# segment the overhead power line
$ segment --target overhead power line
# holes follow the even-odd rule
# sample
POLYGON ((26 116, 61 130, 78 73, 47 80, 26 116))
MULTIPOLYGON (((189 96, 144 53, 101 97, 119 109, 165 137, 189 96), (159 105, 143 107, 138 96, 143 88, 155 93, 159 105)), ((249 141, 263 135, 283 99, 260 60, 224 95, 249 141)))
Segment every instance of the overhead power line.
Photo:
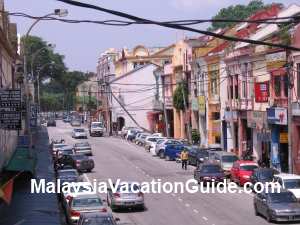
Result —
MULTIPOLYGON (((205 23, 217 22, 242 23, 268 24, 285 24, 298 23, 300 20, 300 16, 293 16, 291 17, 279 17, 254 20, 250 20, 228 19, 194 19, 182 20, 164 21, 161 23, 176 25, 184 25, 182 26, 195 25, 205 23)), ((43 17, 35 16, 21 12, 8 12, 8 16, 23 17, 36 20, 36 19, 47 20, 53 20, 68 23, 91 23, 112 26, 126 26, 135 25, 150 24, 154 24, 151 22, 139 22, 135 21, 117 20, 90 20, 68 19, 64 19, 50 16, 48 17, 43 17)))
POLYGON ((71 0, 56 0, 58 1, 66 3, 75 6, 92 9, 110 14, 138 22, 143 23, 147 23, 165 27, 175 29, 184 30, 201 34, 229 41, 238 42, 243 42, 256 45, 262 45, 274 47, 281 48, 288 50, 296 51, 300 51, 300 48, 295 47, 287 45, 267 42, 255 40, 239 38, 237 37, 224 35, 208 31, 202 30, 197 29, 181 25, 160 22, 146 19, 132 15, 118 11, 108 9, 98 6, 90 4, 75 1, 71 0))

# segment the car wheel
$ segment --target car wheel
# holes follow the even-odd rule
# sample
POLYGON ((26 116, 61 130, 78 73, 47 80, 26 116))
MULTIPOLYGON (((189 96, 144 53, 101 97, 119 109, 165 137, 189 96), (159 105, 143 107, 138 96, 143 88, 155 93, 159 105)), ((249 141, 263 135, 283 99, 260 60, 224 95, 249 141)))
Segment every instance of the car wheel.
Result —
POLYGON ((266 217, 266 220, 270 223, 272 223, 272 219, 271 214, 268 210, 266 217))
POLYGON ((159 152, 159 156, 162 160, 164 157, 164 152, 162 151, 159 152))

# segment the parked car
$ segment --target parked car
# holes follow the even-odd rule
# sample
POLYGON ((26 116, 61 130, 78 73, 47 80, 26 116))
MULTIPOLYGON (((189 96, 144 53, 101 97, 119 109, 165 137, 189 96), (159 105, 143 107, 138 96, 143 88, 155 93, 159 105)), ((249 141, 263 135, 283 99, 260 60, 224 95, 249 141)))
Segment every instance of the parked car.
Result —
POLYGON ((113 192, 113 190, 109 188, 107 194, 107 202, 109 206, 110 206, 112 210, 115 210, 119 208, 137 208, 144 209, 145 205, 144 200, 144 194, 140 191, 140 187, 138 185, 134 185, 133 186, 131 182, 126 182, 129 187, 133 187, 127 192, 120 191, 122 190, 122 185, 116 186, 116 184, 115 183, 114 188, 116 188, 116 192, 113 192))
POLYGON ((254 171, 254 170, 258 168, 258 164, 257 163, 253 161, 238 160, 234 162, 230 172, 232 181, 237 183, 241 186, 243 186, 246 182, 250 182, 250 178, 254 171))
POLYGON ((186 147, 186 148, 188 151, 189 159, 188 163, 191 165, 198 167, 198 165, 205 162, 209 158, 209 154, 207 150, 206 149, 202 149, 198 147, 194 146, 190 147, 186 147))
POLYGON ((255 195, 254 200, 254 206, 255 214, 264 216, 268 222, 291 222, 300 221, 300 204, 297 199, 292 192, 284 190, 280 192, 268 193, 259 193, 255 195))
POLYGON ((274 175, 274 179, 276 183, 277 181, 281 186, 281 187, 290 191, 295 195, 297 199, 300 199, 300 175, 291 174, 287 174, 282 173, 274 175))
POLYGON ((93 186, 88 182, 76 182, 78 183, 73 183, 73 185, 69 189, 62 192, 62 203, 65 208, 67 207, 67 205, 71 199, 77 196, 84 195, 89 195, 87 194, 93 195, 95 194, 93 188, 93 186))
POLYGON ((72 138, 82 138, 87 139, 87 134, 84 128, 74 128, 72 132, 72 138))
POLYGON ((177 156, 178 158, 178 154, 179 154, 183 151, 184 147, 184 145, 180 144, 169 144, 171 145, 166 145, 166 146, 164 150, 165 151, 161 151, 159 156, 160 158, 164 158, 168 161, 172 160, 176 160, 177 156))
POLYGON ((71 119, 68 115, 67 117, 63 118, 63 122, 68 123, 72 122, 71 121, 71 119))
POLYGON ((226 177, 230 178, 231 169, 233 165, 233 163, 239 159, 234 153, 221 151, 213 151, 213 154, 209 154, 210 160, 214 161, 218 163, 220 163, 222 169, 224 170, 226 177))
POLYGON ((121 137, 125 138, 129 129, 137 129, 134 127, 126 127, 124 126, 121 130, 121 137))
POLYGON ((79 172, 91 172, 94 168, 95 164, 93 159, 85 155, 81 154, 76 154, 71 156, 73 160, 73 164, 75 169, 76 168, 79 172))
POLYGON ((274 181, 274 175, 279 173, 279 172, 271 168, 256 168, 250 178, 250 182, 252 183, 252 188, 256 183, 260 182, 259 183, 265 184, 265 183, 274 181))
POLYGON ((103 136, 104 132, 104 127, 102 122, 92 122, 89 127, 89 132, 90 136, 94 137, 95 136, 99 136, 99 137, 103 136))
POLYGON ((79 119, 72 119, 70 123, 72 127, 73 125, 73 127, 76 126, 81 126, 81 120, 79 119))
POLYGON ((83 142, 79 143, 75 143, 74 146, 74 150, 76 154, 83 154, 92 156, 93 155, 91 145, 87 142, 83 142))
POLYGON ((48 119, 47 123, 47 127, 53 126, 51 127, 56 127, 56 122, 54 118, 49 118, 51 119, 48 119))
POLYGON ((125 136, 126 140, 131 141, 133 141, 138 133, 140 132, 142 132, 136 129, 130 129, 127 131, 126 138, 125 136))
POLYGON ((57 144, 52 144, 52 154, 54 158, 56 156, 56 152, 62 148, 67 146, 67 144, 61 143, 57 144))
POLYGON ((68 183, 81 181, 81 178, 78 173, 76 169, 66 169, 62 170, 58 170, 57 173, 57 179, 59 179, 62 185, 65 182, 70 182, 68 183))
POLYGON ((76 196, 70 199, 68 206, 67 204, 66 213, 67 220, 69 223, 76 224, 80 218, 80 214, 88 212, 106 212, 108 211, 107 207, 103 204, 103 202, 99 196, 95 194, 93 195, 87 194, 89 195, 84 195, 76 196))
POLYGON ((157 142, 157 141, 162 139, 161 137, 155 136, 147 136, 145 140, 145 142, 144 146, 146 151, 150 151, 151 145, 152 144, 157 142))
POLYGON ((159 156, 161 155, 162 157, 164 154, 165 148, 167 145, 182 144, 181 142, 174 139, 168 139, 161 141, 156 145, 155 152, 156 155, 159 156))
POLYGON ((206 183, 209 182, 213 181, 218 182, 223 182, 225 178, 225 174, 223 170, 220 165, 220 164, 212 162, 205 162, 201 164, 194 170, 194 179, 198 181, 199 185, 202 182, 206 183))
POLYGON ((107 212, 109 213, 97 212, 91 212, 87 213, 81 213, 79 220, 77 225, 117 225, 116 221, 117 222, 121 220, 118 218, 114 218, 112 214, 113 213, 107 212))

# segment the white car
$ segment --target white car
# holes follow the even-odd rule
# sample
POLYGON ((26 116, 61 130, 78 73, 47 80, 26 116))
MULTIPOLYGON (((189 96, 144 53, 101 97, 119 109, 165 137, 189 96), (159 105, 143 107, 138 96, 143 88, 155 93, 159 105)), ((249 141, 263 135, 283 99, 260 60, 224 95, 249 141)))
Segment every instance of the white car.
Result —
POLYGON ((281 186, 281 187, 290 191, 295 195, 297 199, 300 199, 300 175, 291 174, 279 173, 281 174, 274 175, 274 179, 276 183, 277 181, 281 186))
POLYGON ((75 138, 83 138, 87 139, 87 131, 86 133, 85 129, 81 128, 75 128, 74 130, 73 128, 72 137, 75 138))
POLYGON ((62 193, 62 201, 64 206, 67 207, 67 205, 71 199, 78 196, 83 195, 91 194, 91 195, 95 194, 92 186, 91 183, 87 182, 78 182, 76 183, 72 183, 72 185, 69 190, 66 191, 62 193))

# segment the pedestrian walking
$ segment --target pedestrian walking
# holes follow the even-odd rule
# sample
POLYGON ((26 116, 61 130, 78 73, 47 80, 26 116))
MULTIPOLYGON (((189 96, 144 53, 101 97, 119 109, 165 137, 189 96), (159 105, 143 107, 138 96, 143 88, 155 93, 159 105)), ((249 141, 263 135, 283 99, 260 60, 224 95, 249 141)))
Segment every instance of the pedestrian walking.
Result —
POLYGON ((182 152, 181 153, 180 157, 182 162, 182 169, 187 170, 188 155, 188 151, 184 148, 182 152))

